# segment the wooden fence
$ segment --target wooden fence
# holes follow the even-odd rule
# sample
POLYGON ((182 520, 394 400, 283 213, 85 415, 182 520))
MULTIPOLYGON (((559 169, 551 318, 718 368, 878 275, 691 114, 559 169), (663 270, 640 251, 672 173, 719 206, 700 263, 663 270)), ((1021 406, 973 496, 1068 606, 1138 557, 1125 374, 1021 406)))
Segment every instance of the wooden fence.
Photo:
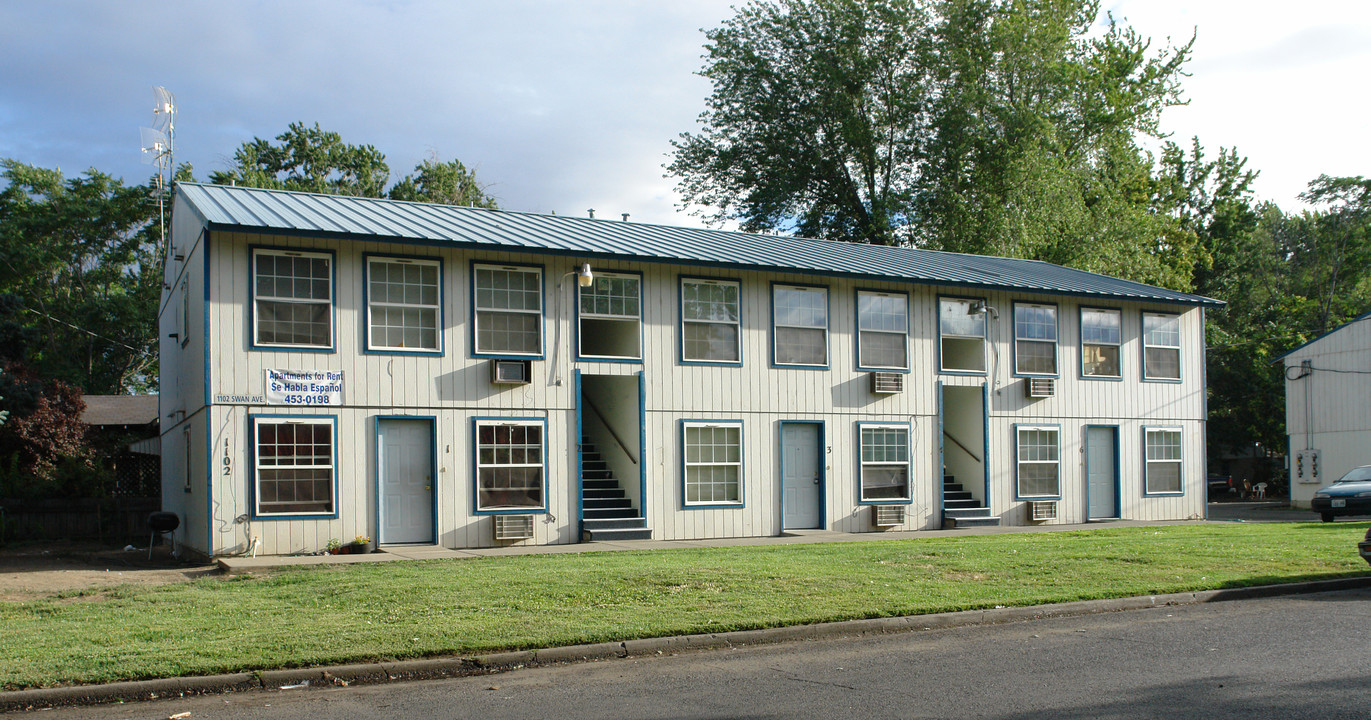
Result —
POLYGON ((114 497, 99 499, 80 499, 0 500, 0 543, 63 539, 76 540, 95 540, 111 543, 134 543, 141 547, 148 543, 149 533, 147 518, 150 513, 160 510, 160 497, 114 497))

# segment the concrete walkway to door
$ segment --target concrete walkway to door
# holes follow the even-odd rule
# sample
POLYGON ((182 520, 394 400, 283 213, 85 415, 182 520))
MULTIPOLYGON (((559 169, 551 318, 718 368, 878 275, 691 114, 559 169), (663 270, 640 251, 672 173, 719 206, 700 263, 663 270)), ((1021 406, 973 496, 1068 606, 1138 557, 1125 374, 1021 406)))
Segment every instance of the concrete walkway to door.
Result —
POLYGON ((1075 531, 1122 527, 1152 527, 1204 523, 1208 521, 1140 521, 1118 520, 1064 525, 979 527, 954 530, 935 530, 846 533, 823 530, 788 531, 781 536, 690 540, 633 540, 555 545, 511 545, 502 547, 455 550, 432 545, 383 546, 378 552, 360 555, 306 555, 247 557, 236 556, 216 558, 218 565, 231 575, 279 567, 509 556, 524 555, 653 550, 742 546, 759 546, 894 540, 981 535, 1075 531))

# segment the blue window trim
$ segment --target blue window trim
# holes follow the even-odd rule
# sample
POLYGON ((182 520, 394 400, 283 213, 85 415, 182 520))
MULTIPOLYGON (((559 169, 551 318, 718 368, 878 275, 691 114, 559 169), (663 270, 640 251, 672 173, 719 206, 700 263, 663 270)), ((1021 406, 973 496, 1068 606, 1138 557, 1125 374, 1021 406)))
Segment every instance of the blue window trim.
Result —
POLYGON ((828 483, 827 465, 825 461, 825 449, 827 445, 827 435, 826 420, 781 420, 778 424, 779 437, 778 447, 782 449, 780 463, 780 502, 782 510, 782 525, 784 525, 785 506, 784 502, 785 486, 784 430, 787 425, 814 425, 818 427, 818 450, 817 466, 819 474, 820 487, 819 496, 819 529, 828 529, 829 525, 828 520, 826 502, 828 483))
POLYGON ((1124 315, 1122 308, 1112 307, 1083 305, 1078 308, 1078 329, 1079 333, 1078 352, 1078 378, 1084 380, 1114 382, 1123 382, 1124 353, 1123 351, 1124 339, 1123 325, 1124 315), (1119 316, 1120 340, 1118 345, 1119 365, 1119 375, 1115 376, 1085 374, 1085 368, 1084 337, 1085 333, 1084 320, 1084 314, 1087 310, 1113 312, 1119 316))
MULTIPOLYGON (((1061 330, 1060 309, 1058 303, 1034 301, 1013 301, 1011 305, 1013 337, 1011 351, 1013 367, 1012 377, 1061 378, 1060 353, 1061 330), (1017 362, 1017 351, 1019 342, 1017 308, 1021 306, 1032 307, 1051 307, 1053 311, 1055 334, 1053 345, 1054 356, 1053 363, 1056 370, 1051 373, 1033 373, 1020 371, 1017 362)), ((1047 342, 1042 340, 1024 339, 1029 342, 1047 342)))
POLYGON ((250 482, 249 499, 250 514, 253 520, 271 521, 286 520, 323 520, 338 519, 340 515, 338 456, 339 441, 338 434, 338 416, 333 414, 247 414, 247 423, 250 482), (332 454, 333 500, 333 513, 260 514, 257 504, 258 482, 257 466, 256 427, 260 420, 298 421, 303 420, 331 420, 333 448, 332 454))
POLYGON ((1141 310, 1139 316, 1140 320, 1139 335, 1141 350, 1141 363, 1140 374, 1142 382, 1178 384, 1184 382, 1183 369, 1183 361, 1184 337, 1179 328, 1181 313, 1175 313, 1147 310, 1141 310), (1175 318, 1178 325, 1178 331, 1181 335, 1180 344, 1176 348, 1178 359, 1178 378, 1149 377, 1147 373, 1146 354, 1148 346, 1146 338, 1146 317, 1149 315, 1163 316, 1175 318))
POLYGON ((632 364, 642 365, 644 361, 645 347, 644 289, 645 285, 643 272, 624 270, 603 270, 596 273, 596 275, 637 277, 639 283, 638 343, 638 358, 607 356, 588 356, 582 354, 580 345, 581 325, 580 297, 582 288, 577 284, 575 288, 573 337, 575 362, 594 362, 632 364))
POLYGON ((1114 520, 1121 519, 1122 498, 1120 450, 1120 426, 1116 424, 1087 424, 1085 428, 1086 432, 1085 473, 1086 499, 1086 520, 1114 520), (1089 431, 1096 428, 1109 429, 1113 431, 1114 464, 1113 475, 1114 496, 1113 517, 1091 518, 1090 513, 1090 476, 1091 456, 1089 450, 1089 431))
POLYGON ((988 303, 988 297, 976 297, 939 294, 936 300, 934 321, 937 331, 937 343, 936 350, 938 374, 947 375, 979 376, 984 377, 989 375, 989 364, 986 360, 988 346, 991 341, 988 314, 985 323, 985 332, 982 339, 982 359, 987 369, 982 371, 947 369, 943 367, 942 354, 942 348, 943 340, 941 324, 941 306, 943 300, 961 300, 988 303))
POLYGON ((911 505, 913 501, 914 478, 913 473, 913 431, 910 423, 903 422, 859 421, 855 423, 856 436, 856 446, 855 459, 857 464, 856 473, 855 491, 858 505, 911 505), (867 500, 862 498, 863 477, 862 448, 862 430, 866 427, 895 427, 902 428, 906 435, 906 445, 909 451, 909 456, 906 462, 906 498, 893 500, 867 500))
POLYGON ((437 429, 438 423, 436 416, 416 415, 402 415, 386 414, 373 417, 373 434, 376 449, 373 462, 373 484, 376 493, 373 517, 374 529, 373 535, 378 546, 382 543, 382 526, 381 521, 383 500, 381 464, 381 426, 384 421, 416 421, 428 423, 430 435, 429 465, 432 508, 432 521, 433 535, 429 542, 436 544, 439 532, 438 517, 437 429))
POLYGON ((1023 501, 1061 500, 1063 496, 1062 489, 1065 482, 1062 443, 1062 432, 1060 424, 1048 423, 1035 423, 1028 422, 1012 424, 1013 437, 1012 441, 1014 460, 1014 491, 1016 501, 1023 501), (1019 464, 1019 430, 1024 429, 1036 429, 1034 428, 1051 429, 1057 433, 1057 486, 1057 493, 1052 495, 1023 495, 1020 491, 1019 464))
POLYGON ((742 281, 737 278, 715 277, 691 274, 678 275, 677 292, 677 325, 678 365, 701 366, 741 367, 744 363, 742 332, 744 322, 743 313, 744 300, 742 281), (737 325, 739 356, 738 361, 687 360, 684 355, 684 329, 686 321, 684 317, 684 284, 689 281, 702 281, 734 284, 738 287, 739 317, 737 325))
POLYGON ((1185 470, 1185 460, 1186 448, 1184 432, 1184 426, 1178 425, 1142 425, 1142 434, 1141 459, 1143 464, 1142 471, 1142 497, 1183 497, 1186 493, 1185 470), (1178 433, 1180 437, 1181 456, 1179 473, 1180 491, 1154 492, 1148 490, 1147 457, 1147 436, 1150 431, 1169 431, 1178 433))
POLYGON ((337 260, 337 252, 332 249, 321 249, 305 247, 291 247, 253 244, 248 246, 249 254, 248 280, 249 286, 248 310, 249 316, 249 350, 254 351, 319 353, 332 354, 337 352, 338 343, 337 332, 338 277, 337 260), (329 313, 330 343, 328 347, 293 345, 262 345, 257 342, 256 291, 256 258, 260 252, 279 254, 292 253, 319 255, 328 255, 330 265, 330 292, 329 313))
POLYGON ((549 499, 551 492, 551 481, 548 471, 548 419, 543 417, 485 416, 471 417, 471 506, 473 515, 547 514, 549 499), (488 510, 479 510, 479 469, 478 465, 479 443, 478 429, 481 423, 493 423, 527 425, 538 424, 542 426, 543 451, 543 505, 539 508, 527 508, 488 510))
POLYGON ((742 509, 746 507, 746 445, 744 421, 740 419, 697 419, 685 418, 678 421, 679 426, 680 450, 679 460, 680 478, 679 484, 682 510, 717 509, 742 509), (692 425, 728 425, 737 426, 739 430, 739 500, 735 503, 691 503, 687 501, 686 442, 686 428, 692 425))
POLYGON ((853 331, 853 340, 856 370, 863 372, 892 372, 908 374, 912 372, 912 360, 909 344, 909 335, 912 328, 912 324, 910 316, 911 304, 908 292, 897 290, 879 289, 867 287, 855 287, 853 297, 854 302, 853 313, 854 324, 853 331), (906 329, 904 333, 905 349, 905 365, 901 367, 885 367, 863 365, 861 354, 860 297, 862 293, 875 294, 885 296, 903 295, 905 301, 906 311, 906 329))
POLYGON ((364 354, 441 357, 445 355, 446 318, 445 265, 441 257, 368 252, 363 254, 362 261, 363 272, 362 277, 362 346, 364 354), (370 261, 388 259, 421 261, 427 263, 436 263, 438 270, 438 318, 437 335, 438 347, 433 350, 400 350, 371 347, 370 334, 372 324, 370 298, 370 261))
POLYGON ((502 262, 472 259, 469 264, 469 301, 470 305, 469 332, 469 358, 520 359, 541 360, 545 358, 547 315, 547 276, 546 267, 541 264, 502 262), (483 267, 505 268, 535 269, 539 271, 541 292, 539 318, 539 351, 535 353, 503 353, 478 351, 477 341, 476 268, 483 267))
POLYGON ((770 367, 774 369, 799 369, 828 370, 831 364, 831 342, 832 294, 829 286, 801 283, 774 281, 770 282, 770 367), (826 361, 822 364, 780 363, 776 358, 777 327, 776 322, 776 291, 777 287, 785 287, 820 290, 824 292, 825 305, 824 348, 826 361))

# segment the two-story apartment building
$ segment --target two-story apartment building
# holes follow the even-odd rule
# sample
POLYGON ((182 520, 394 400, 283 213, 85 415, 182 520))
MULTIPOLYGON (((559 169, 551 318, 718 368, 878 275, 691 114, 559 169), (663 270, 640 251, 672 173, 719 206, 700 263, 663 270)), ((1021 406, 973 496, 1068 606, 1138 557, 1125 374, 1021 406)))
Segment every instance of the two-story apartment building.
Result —
POLYGON ((1179 519, 1204 516, 1204 311, 1214 300, 1039 262, 613 221, 184 183, 177 186, 161 317, 164 507, 182 516, 181 544, 204 554, 317 552, 332 538, 464 548, 514 543, 552 544, 620 537, 679 539, 765 536, 808 527, 850 532, 988 523, 1077 523, 1108 518, 1179 519))

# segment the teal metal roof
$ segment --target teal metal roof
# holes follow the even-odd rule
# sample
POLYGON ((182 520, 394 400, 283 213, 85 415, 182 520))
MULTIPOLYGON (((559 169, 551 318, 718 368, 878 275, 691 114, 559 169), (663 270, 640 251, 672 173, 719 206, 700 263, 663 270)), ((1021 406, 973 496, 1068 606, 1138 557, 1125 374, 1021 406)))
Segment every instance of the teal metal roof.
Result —
POLYGON ((428 244, 553 254, 589 261, 599 258, 636 258, 644 261, 717 268, 759 269, 886 280, 904 280, 921 284, 971 288, 1005 289, 1052 294, 1209 306, 1223 305, 1222 301, 1037 261, 767 235, 396 201, 193 183, 177 183, 177 193, 210 229, 428 244))

